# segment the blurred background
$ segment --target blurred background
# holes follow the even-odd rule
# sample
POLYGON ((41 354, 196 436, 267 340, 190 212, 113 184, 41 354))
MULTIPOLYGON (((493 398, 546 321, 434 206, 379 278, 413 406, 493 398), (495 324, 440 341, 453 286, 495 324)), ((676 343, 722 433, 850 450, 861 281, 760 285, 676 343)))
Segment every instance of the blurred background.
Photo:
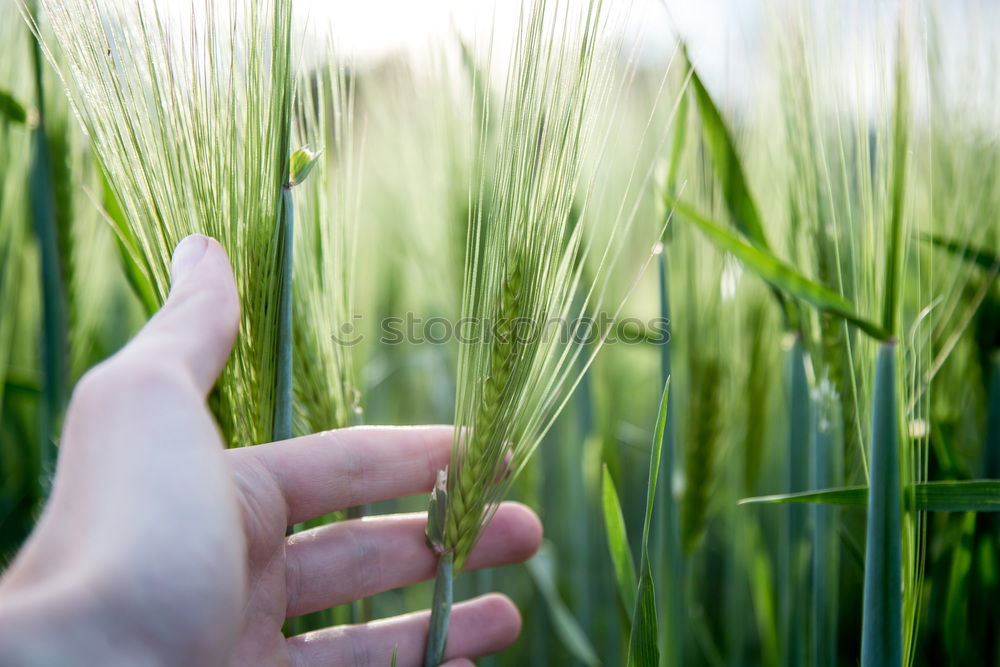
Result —
MULTIPOLYGON (((525 628, 517 645, 480 665, 618 665, 625 657, 629 617, 619 599, 602 510, 601 474, 607 468, 617 488, 633 548, 641 535, 650 449, 665 372, 673 376, 669 427, 677 458, 661 488, 679 507, 682 577, 657 581, 669 639, 682 647, 675 653, 661 646, 663 665, 857 665, 860 645, 865 510, 839 507, 826 515, 791 515, 785 507, 736 504, 742 498, 786 491, 795 441, 795 391, 803 391, 814 411, 806 431, 836 432, 830 486, 866 484, 875 345, 839 321, 812 311, 792 334, 768 285, 681 220, 670 220, 660 259, 639 273, 668 213, 663 193, 670 192, 725 221, 731 214, 703 133, 703 108, 693 102, 679 39, 723 116, 776 256, 847 298, 865 316, 879 313, 887 239, 884 225, 901 159, 905 163, 900 412, 913 481, 999 477, 1000 303, 995 259, 1000 248, 1000 107, 997 103, 1000 6, 990 1, 616 1, 629 8, 606 39, 626 45, 615 68, 625 85, 614 117, 595 120, 614 140, 587 164, 606 195, 591 214, 597 221, 623 200, 635 205, 634 224, 610 284, 624 300, 622 315, 644 322, 667 315, 670 342, 605 346, 512 492, 540 514, 546 529, 546 545, 532 563, 460 576, 455 598, 501 589, 519 603, 525 628), (813 603, 796 620, 786 582, 811 575, 789 570, 780 546, 797 535, 789 515, 811 531, 800 546, 807 564, 815 535, 827 534, 831 560, 821 630, 813 603), (906 150, 894 153, 899 113, 897 64, 902 61, 907 81, 906 150), (795 390, 789 351, 802 347, 807 387, 795 390), (831 638, 821 651, 793 657, 790 641, 813 642, 822 633, 831 638)), ((519 2, 297 0, 294 47, 305 77, 332 63, 350 88, 352 157, 327 149, 328 187, 353 193, 343 205, 353 230, 349 320, 364 341, 350 349, 365 424, 451 423, 454 407, 458 344, 382 344, 378 329, 387 317, 460 317, 470 183, 479 164, 470 137, 476 130, 476 64, 505 62, 517 34, 519 2)), ((83 372, 118 349, 142 325, 149 308, 115 232, 122 214, 64 94, 65 85, 47 65, 40 100, 31 81, 32 36, 12 1, 0 0, 0 89, 5 116, 0 120, 0 563, 7 563, 32 527, 47 487, 46 433, 58 433, 59 406, 83 372), (65 305, 63 393, 47 394, 45 252, 59 257, 59 296, 65 305), (31 135, 43 105, 56 210, 52 236, 33 225, 31 135)), ((998 527, 991 514, 933 513, 909 518, 905 610, 909 660, 916 665, 1000 665, 998 527)), ((377 595, 368 611, 381 617, 429 606, 429 585, 377 595)), ((374 513, 425 510, 422 497, 370 507, 374 513)), ((312 322, 319 341, 343 329, 338 314, 312 322)), ((297 432, 329 426, 299 412, 297 432)), ((652 562, 654 574, 669 567, 662 542, 652 562)), ((493 64, 486 86, 502 87, 503 65, 493 64)), ((309 293, 316 302, 341 298, 319 286, 309 293)))

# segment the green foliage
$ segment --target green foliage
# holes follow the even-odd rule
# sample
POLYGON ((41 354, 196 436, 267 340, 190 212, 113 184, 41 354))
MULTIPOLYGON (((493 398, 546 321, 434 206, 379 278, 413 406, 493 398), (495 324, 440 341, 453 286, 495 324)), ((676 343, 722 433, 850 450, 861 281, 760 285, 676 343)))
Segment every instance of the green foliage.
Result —
MULTIPOLYGON (((854 664, 861 650, 865 548, 883 545, 869 560, 870 580, 896 571, 892 531, 899 527, 898 589, 900 612, 901 661, 927 665, 997 661, 1000 386, 997 210, 1000 206, 995 76, 1000 47, 971 11, 944 12, 918 1, 898 17, 892 5, 858 31, 864 12, 786 1, 759 24, 758 47, 738 81, 716 77, 698 39, 666 55, 632 44, 613 13, 629 3, 526 2, 509 34, 502 19, 486 37, 457 25, 426 59, 400 53, 356 62, 323 39, 297 39, 288 0, 201 2, 42 0, 41 34, 50 63, 36 94, 29 33, 8 2, 0 7, 0 213, 0 560, 10 557, 39 514, 43 367, 42 252, 58 261, 67 324, 65 385, 118 348, 167 294, 171 248, 191 231, 217 236, 234 261, 243 309, 238 348, 211 402, 232 445, 361 423, 395 423, 457 422, 464 427, 427 530, 444 557, 435 604, 442 648, 447 602, 499 587, 524 613, 523 637, 491 665, 612 664, 709 665, 854 664), (455 578, 482 524, 507 495, 529 503, 545 522, 547 545, 530 566, 455 578), (498 336, 470 345, 380 341, 380 322, 406 315, 499 318, 498 336), (509 321, 606 313, 619 315, 586 344, 521 342, 509 321), (898 427, 899 519, 877 489, 879 440, 892 423, 898 427), (35 242, 29 205, 31 186, 55 203, 47 250, 35 242), (795 333, 795 401, 783 400, 782 343, 795 333), (294 422, 274 428, 279 376, 292 379, 294 422), (650 434, 657 388, 674 376, 664 432, 650 434), (48 145, 40 178, 30 179, 32 132, 40 119, 48 145), (743 503, 810 503, 777 511, 737 505, 746 495, 796 490, 743 503), (896 339, 896 370, 878 372, 880 340, 896 339), (881 540, 866 540, 866 517, 856 507, 887 516, 881 540), (292 284, 290 341, 279 321, 282 288, 292 284), (669 320, 670 343, 650 346, 656 315, 669 320), (604 344, 603 335, 644 337, 638 345, 604 344), (905 31, 892 57, 897 18, 922 27, 905 31), (640 273, 656 250, 661 280, 640 273), (794 605, 784 597, 794 584, 810 593, 794 605), (651 439, 662 447, 659 465, 646 459, 651 439), (963 17, 962 40, 953 40, 952 14, 963 17), (649 494, 655 466, 660 495, 649 494)), ((365 603, 378 618, 427 606, 427 586, 381 594, 365 603)), ((896 655, 895 629, 868 633, 866 659, 877 645, 896 655)), ((301 629, 349 621, 343 607, 300 622, 301 629)), ((379 503, 378 511, 418 511, 421 499, 379 503)), ((727 41, 726 68, 743 55, 727 41)))

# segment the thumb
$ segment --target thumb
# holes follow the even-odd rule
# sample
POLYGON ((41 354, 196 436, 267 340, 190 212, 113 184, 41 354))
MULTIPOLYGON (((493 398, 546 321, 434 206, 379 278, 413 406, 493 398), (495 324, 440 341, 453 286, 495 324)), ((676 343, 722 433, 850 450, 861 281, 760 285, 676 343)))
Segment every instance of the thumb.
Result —
POLYGON ((122 361, 143 364, 164 363, 189 375, 201 393, 207 395, 221 372, 231 351, 238 330, 240 306, 232 269, 225 251, 218 242, 206 236, 196 234, 187 237, 179 243, 173 254, 171 291, 163 307, 121 352, 122 361))

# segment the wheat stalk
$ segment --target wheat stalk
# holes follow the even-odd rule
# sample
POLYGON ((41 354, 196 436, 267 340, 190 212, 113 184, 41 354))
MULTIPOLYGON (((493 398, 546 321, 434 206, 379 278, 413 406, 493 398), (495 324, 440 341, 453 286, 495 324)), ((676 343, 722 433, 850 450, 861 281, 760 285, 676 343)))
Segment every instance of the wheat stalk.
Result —
POLYGON ((291 0, 241 2, 197 0, 182 8, 151 1, 40 0, 54 38, 46 42, 53 63, 64 80, 110 188, 119 203, 126 225, 115 229, 160 303, 169 291, 169 260, 173 247, 185 236, 198 231, 220 240, 233 262, 242 308, 240 331, 233 355, 217 387, 216 412, 227 441, 234 446, 270 440, 274 415, 282 248, 283 190, 289 179, 289 133, 293 92, 291 58, 291 0))
MULTIPOLYGON (((609 276, 636 211, 632 182, 647 183, 651 174, 632 174, 603 237, 595 226, 592 193, 587 187, 586 158, 602 152, 614 126, 613 103, 628 78, 616 61, 622 55, 620 42, 602 43, 602 35, 614 34, 627 11, 617 15, 598 0, 578 5, 546 1, 522 4, 514 47, 500 99, 494 104, 489 90, 476 106, 481 118, 478 154, 488 160, 472 190, 463 297, 463 322, 470 322, 474 343, 461 346, 455 417, 456 428, 451 463, 432 497, 427 539, 440 556, 425 664, 438 664, 443 656, 453 574, 461 570, 484 525, 489 521, 513 479, 520 473, 610 331, 613 321, 589 325, 578 316, 601 312, 608 298, 609 276), (587 346, 560 339, 549 327, 568 324, 567 334, 591 338, 587 346), (582 275, 590 259, 596 264, 588 281, 582 275)), ((483 81, 492 80, 493 61, 484 70, 483 81)), ((644 269, 655 253, 651 249, 638 268, 644 269)), ((617 316, 622 301, 616 300, 609 314, 617 316)))

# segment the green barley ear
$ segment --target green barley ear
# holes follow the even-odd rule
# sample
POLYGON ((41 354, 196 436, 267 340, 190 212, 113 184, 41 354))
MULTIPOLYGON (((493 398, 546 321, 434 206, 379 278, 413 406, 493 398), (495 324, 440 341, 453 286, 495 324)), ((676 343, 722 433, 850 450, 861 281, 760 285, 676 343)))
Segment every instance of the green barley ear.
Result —
MULTIPOLYGON (((472 341, 460 347, 453 448, 448 475, 446 520, 425 665, 439 665, 447 625, 438 609, 439 595, 447 595, 452 574, 461 570, 483 527, 492 516, 511 483, 522 470, 612 329, 624 295, 612 301, 609 277, 635 216, 637 192, 651 183, 652 169, 643 174, 635 167, 616 201, 606 201, 593 159, 599 166, 603 149, 614 140, 614 104, 622 98, 632 63, 619 61, 624 51, 619 30, 628 11, 614 12, 601 1, 585 3, 524 3, 518 20, 517 37, 501 94, 487 90, 485 107, 497 112, 490 133, 481 133, 478 154, 490 167, 473 170, 480 181, 472 184, 462 314, 472 341), (611 316, 590 323, 582 317, 602 314, 611 316)), ((646 257, 628 271, 641 272, 652 260, 661 229, 649 234, 646 257)), ((483 70, 485 81, 493 81, 493 62, 483 70)), ((665 143, 667 132, 656 134, 665 143)))
MULTIPOLYGON (((621 43, 606 45, 598 37, 619 28, 611 11, 596 1, 574 9, 562 3, 523 8, 518 29, 519 38, 506 78, 506 90, 496 105, 496 124, 490 137, 480 136, 479 156, 492 152, 489 169, 477 169, 467 238, 463 317, 475 323, 475 343, 461 347, 455 421, 457 425, 449 482, 448 545, 459 569, 509 484, 522 469, 614 324, 581 322, 585 316, 601 313, 609 298, 609 278, 638 209, 632 199, 651 180, 652 172, 630 172, 621 200, 599 202, 597 175, 584 161, 613 141, 613 102, 622 91, 632 63, 619 63, 621 43), (587 346, 571 344, 573 337, 590 338, 587 346), (554 322, 562 330, 545 329, 554 322)), ((651 234, 648 255, 637 263, 643 270, 655 254, 651 234)), ((612 321, 621 306, 620 300, 609 308, 612 321)))
MULTIPOLYGON (((475 169, 480 182, 472 184, 462 315, 473 323, 474 343, 461 346, 452 461, 449 469, 446 550, 454 553, 458 571, 512 480, 522 469, 614 324, 598 323, 590 333, 594 346, 574 345, 550 326, 569 325, 562 333, 586 338, 588 325, 577 318, 601 311, 609 296, 608 278, 635 214, 632 201, 613 201, 608 228, 596 226, 596 198, 585 179, 594 177, 585 161, 604 147, 613 131, 608 115, 624 84, 629 66, 616 62, 622 45, 605 36, 618 28, 621 17, 596 0, 579 6, 558 2, 521 7, 518 36, 501 95, 487 89, 485 104, 496 112, 491 134, 480 133, 478 154, 490 167, 475 169), (591 254, 596 267, 585 267, 591 254), (584 283, 585 268, 592 278, 584 283)), ((493 80, 493 60, 484 69, 484 79, 493 80)), ((636 182, 649 182, 651 174, 633 175, 636 182)), ((657 236, 651 233, 647 266, 657 236)), ((625 190, 634 196, 633 183, 625 190)))
POLYGON ((719 360, 714 354, 691 350, 690 372, 692 386, 688 418, 690 426, 686 445, 688 450, 684 460, 686 481, 681 513, 682 544, 686 553, 690 553, 697 546, 705 532, 713 483, 717 475, 716 467, 718 463, 721 440, 721 404, 720 385, 723 376, 719 360))
POLYGON ((160 304, 170 288, 170 253, 180 240, 195 231, 218 239, 232 262, 241 301, 240 335, 218 385, 214 403, 225 438, 233 446, 271 440, 277 375, 279 288, 282 282, 283 189, 289 178, 289 137, 293 92, 291 56, 291 0, 196 0, 186 6, 143 0, 111 0, 99 3, 82 0, 39 0, 53 37, 44 42, 90 139, 98 163, 121 210, 123 226, 116 230, 129 255, 137 259, 160 304))

